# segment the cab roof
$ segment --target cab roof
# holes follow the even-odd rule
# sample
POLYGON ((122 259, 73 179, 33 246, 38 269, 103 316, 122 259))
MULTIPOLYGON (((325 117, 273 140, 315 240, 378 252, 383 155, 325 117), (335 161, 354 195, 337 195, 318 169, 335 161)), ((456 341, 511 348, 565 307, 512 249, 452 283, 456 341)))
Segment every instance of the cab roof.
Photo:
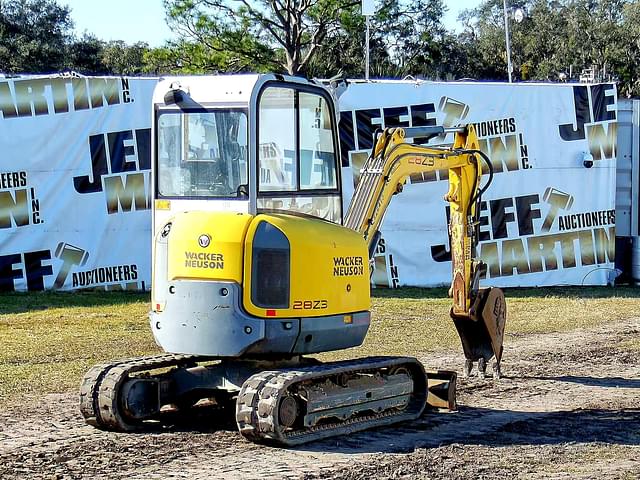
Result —
POLYGON ((301 77, 295 77, 276 74, 238 74, 226 75, 184 76, 166 77, 161 78, 155 88, 153 96, 153 104, 164 105, 164 96, 170 90, 178 88, 188 93, 192 100, 198 103, 248 104, 255 91, 268 81, 281 81, 299 84, 310 84, 310 81, 301 77))
POLYGON ((223 103, 248 104, 255 86, 263 75, 253 74, 233 75, 181 76, 161 78, 154 90, 153 99, 154 104, 164 104, 164 96, 169 90, 178 88, 188 93, 193 100, 199 103, 223 103))

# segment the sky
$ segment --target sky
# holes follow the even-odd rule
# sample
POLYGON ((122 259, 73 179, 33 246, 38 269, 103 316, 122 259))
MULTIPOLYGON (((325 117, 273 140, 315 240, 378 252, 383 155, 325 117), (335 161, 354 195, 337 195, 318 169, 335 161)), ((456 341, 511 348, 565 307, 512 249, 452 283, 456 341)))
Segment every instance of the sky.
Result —
POLYGON ((444 21, 445 27, 449 30, 462 31, 457 21, 458 14, 463 10, 475 8, 481 4, 481 0, 443 0, 448 9, 444 16, 444 21))
POLYGON ((165 13, 161 0, 58 0, 58 4, 70 6, 71 12, 71 17, 75 25, 75 31, 79 36, 86 31, 105 41, 114 40, 124 40, 128 45, 141 41, 147 42, 151 47, 158 47, 164 44, 165 40, 172 38, 172 33, 165 21, 165 13))
MULTIPOLYGON (((129 44, 144 41, 154 48, 163 45, 165 41, 172 38, 172 33, 166 24, 162 0, 59 0, 60 5, 68 5, 71 9, 71 16, 75 24, 75 30, 78 35, 82 35, 85 31, 94 35, 102 40, 122 40, 129 44)), ((443 0, 448 9, 444 17, 445 26, 449 29, 457 30, 457 24, 456 20, 459 12, 464 9, 476 7, 482 0, 443 0)))

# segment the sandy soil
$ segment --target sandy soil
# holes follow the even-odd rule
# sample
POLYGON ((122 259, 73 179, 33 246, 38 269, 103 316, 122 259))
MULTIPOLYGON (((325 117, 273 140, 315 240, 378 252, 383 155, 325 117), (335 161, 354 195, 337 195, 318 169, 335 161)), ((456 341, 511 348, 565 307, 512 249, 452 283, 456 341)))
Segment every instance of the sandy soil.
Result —
MULTIPOLYGON (((624 343, 640 334, 640 318, 594 328, 559 334, 506 336, 502 380, 459 379, 459 411, 455 413, 429 413, 413 424, 403 424, 319 442, 294 449, 283 450, 251 444, 241 438, 232 423, 205 415, 191 424, 152 433, 122 434, 102 432, 85 425, 78 412, 75 392, 47 396, 40 403, 0 410, 0 478, 65 478, 153 479, 157 478, 302 479, 333 478, 337 479, 518 478, 548 479, 640 478, 640 352, 627 348, 624 343)), ((430 368, 457 368, 463 362, 461 353, 420 358, 430 368)))

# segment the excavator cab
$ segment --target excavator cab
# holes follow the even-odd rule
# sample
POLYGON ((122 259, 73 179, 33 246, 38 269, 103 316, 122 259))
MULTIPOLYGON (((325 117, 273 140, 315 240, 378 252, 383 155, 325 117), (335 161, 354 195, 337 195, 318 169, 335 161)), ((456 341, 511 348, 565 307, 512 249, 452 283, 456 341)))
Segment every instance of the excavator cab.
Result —
POLYGON ((156 139, 155 199, 154 232, 176 211, 200 209, 210 211, 235 211, 254 215, 260 212, 293 212, 316 217, 340 224, 342 220, 341 188, 335 113, 332 99, 326 89, 302 79, 272 75, 238 75, 234 76, 189 77, 159 81, 154 102, 154 120, 156 139))
POLYGON ((361 344, 369 326, 369 289, 365 247, 358 233, 342 227, 342 198, 336 118, 333 99, 325 88, 303 79, 269 75, 245 75, 237 76, 193 77, 160 81, 154 101, 155 177, 153 220, 154 239, 151 328, 157 342, 165 351, 236 358, 279 355, 284 357, 347 348, 361 344))

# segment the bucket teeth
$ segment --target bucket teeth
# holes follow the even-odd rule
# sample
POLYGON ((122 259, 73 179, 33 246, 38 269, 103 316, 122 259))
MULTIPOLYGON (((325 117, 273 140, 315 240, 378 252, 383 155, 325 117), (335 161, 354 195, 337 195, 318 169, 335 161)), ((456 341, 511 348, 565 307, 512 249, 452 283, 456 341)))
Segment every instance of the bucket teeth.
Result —
POLYGON ((482 357, 478 359, 478 378, 485 378, 486 376, 486 360, 482 357))
POLYGON ((463 369, 463 377, 466 378, 470 377, 473 367, 473 361, 467 358, 465 361, 463 369))

